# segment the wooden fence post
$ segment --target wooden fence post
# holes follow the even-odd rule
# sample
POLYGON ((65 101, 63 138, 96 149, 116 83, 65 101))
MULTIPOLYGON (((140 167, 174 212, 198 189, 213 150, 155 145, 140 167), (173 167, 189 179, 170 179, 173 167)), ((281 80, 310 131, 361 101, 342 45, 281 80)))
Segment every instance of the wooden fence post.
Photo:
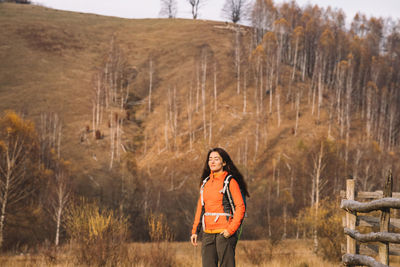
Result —
MULTIPOLYGON (((382 264, 389 265, 389 243, 387 242, 381 242, 379 245, 379 260, 382 264)), ((390 216, 390 208, 387 208, 382 210, 380 220, 380 232, 388 232, 389 230, 390 216)), ((393 179, 392 174, 390 169, 385 183, 384 193, 383 191, 383 197, 392 197, 392 191, 393 179)))
MULTIPOLYGON (((346 182, 346 198, 349 200, 354 200, 355 198, 355 184, 353 179, 347 179, 346 182)), ((346 241, 347 246, 346 247, 346 253, 353 254, 357 254, 356 244, 356 240, 351 237, 348 234, 346 237, 346 241)), ((346 212, 346 227, 352 230, 355 230, 356 222, 356 212, 350 213, 351 212, 346 212)))

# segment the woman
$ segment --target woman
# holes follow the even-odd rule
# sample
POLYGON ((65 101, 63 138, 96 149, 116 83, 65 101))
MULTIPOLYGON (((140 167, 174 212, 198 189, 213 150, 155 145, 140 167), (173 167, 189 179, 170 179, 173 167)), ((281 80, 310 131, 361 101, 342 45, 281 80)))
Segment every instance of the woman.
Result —
POLYGON ((199 232, 203 227, 202 240, 202 261, 203 267, 217 267, 219 262, 221 267, 228 267, 235 266, 235 249, 238 238, 237 230, 239 229, 245 213, 245 203, 242 195, 249 196, 246 184, 243 177, 234 164, 226 151, 220 148, 214 148, 208 152, 206 161, 200 183, 201 187, 195 218, 192 230, 191 243, 196 247, 199 232))

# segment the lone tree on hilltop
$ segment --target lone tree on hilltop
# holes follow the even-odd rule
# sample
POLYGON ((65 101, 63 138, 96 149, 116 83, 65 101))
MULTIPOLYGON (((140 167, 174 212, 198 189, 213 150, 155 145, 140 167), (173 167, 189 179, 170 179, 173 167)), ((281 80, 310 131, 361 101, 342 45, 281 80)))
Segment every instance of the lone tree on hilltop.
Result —
POLYGON ((204 0, 187 0, 191 6, 192 8, 192 13, 193 19, 197 19, 198 14, 198 10, 200 6, 200 3, 204 3, 206 1, 204 0))
POLYGON ((176 0, 161 0, 161 5, 160 16, 166 16, 169 18, 175 18, 177 13, 177 4, 176 0))
POLYGON ((244 15, 246 7, 248 6, 248 0, 226 0, 226 1, 223 7, 222 12, 223 17, 227 18, 228 19, 234 23, 236 23, 240 21, 244 15))

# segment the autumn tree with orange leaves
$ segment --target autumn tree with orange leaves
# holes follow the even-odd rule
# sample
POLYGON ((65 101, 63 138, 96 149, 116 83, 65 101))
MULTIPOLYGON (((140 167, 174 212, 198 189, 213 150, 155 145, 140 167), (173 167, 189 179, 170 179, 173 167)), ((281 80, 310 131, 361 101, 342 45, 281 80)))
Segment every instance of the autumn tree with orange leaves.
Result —
POLYGON ((34 186, 36 177, 30 172, 33 168, 35 163, 36 153, 38 150, 37 136, 32 122, 23 119, 15 113, 11 111, 7 111, 0 119, 0 203, 1 207, 0 214, 0 248, 3 244, 5 227, 7 222, 8 215, 11 211, 10 208, 32 195, 35 188, 34 186))

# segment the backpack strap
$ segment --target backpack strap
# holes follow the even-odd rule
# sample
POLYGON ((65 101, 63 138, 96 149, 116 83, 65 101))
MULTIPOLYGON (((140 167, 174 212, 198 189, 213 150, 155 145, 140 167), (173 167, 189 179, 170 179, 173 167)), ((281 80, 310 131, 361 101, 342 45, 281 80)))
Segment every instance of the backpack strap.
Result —
MULTIPOLYGON (((204 202, 203 193, 205 185, 210 178, 209 176, 204 179, 202 184, 200 188, 200 196, 202 208, 201 217, 201 226, 199 225, 200 227, 202 226, 204 232, 205 228, 204 213, 205 213, 204 202)), ((200 230, 198 226, 197 232, 198 231, 200 230)))
POLYGON ((203 181, 202 185, 200 189, 201 203, 204 208, 204 202, 203 193, 205 185, 210 178, 209 176, 207 177, 203 180, 203 181))
POLYGON ((229 189, 230 180, 232 179, 232 175, 228 175, 225 179, 224 181, 224 185, 222 189, 221 188, 220 193, 225 194, 226 194, 233 213, 234 215, 235 211, 235 207, 232 198, 231 193, 229 189))

